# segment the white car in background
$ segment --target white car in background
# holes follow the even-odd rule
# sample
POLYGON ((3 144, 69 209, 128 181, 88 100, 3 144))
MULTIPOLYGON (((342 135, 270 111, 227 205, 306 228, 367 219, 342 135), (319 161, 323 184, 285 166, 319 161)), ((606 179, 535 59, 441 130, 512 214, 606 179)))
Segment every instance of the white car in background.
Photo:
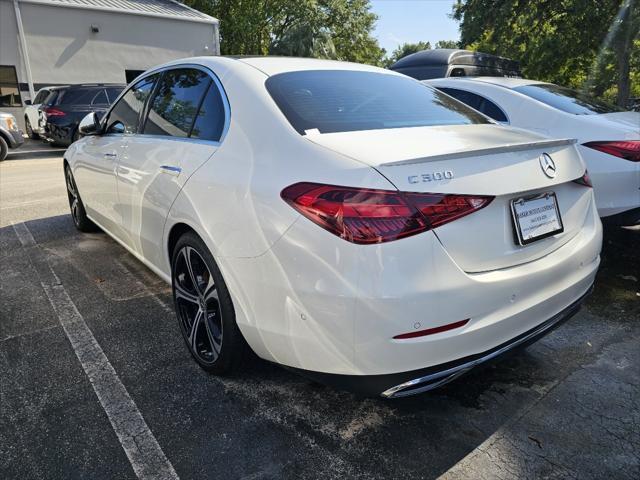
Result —
POLYGON ((446 95, 401 74, 365 65, 309 59, 200 57, 182 60, 149 70, 129 86, 100 121, 91 113, 79 124, 84 137, 66 150, 64 164, 71 214, 77 228, 84 231, 98 225, 173 287, 175 307, 182 335, 195 361, 206 370, 220 375, 236 367, 245 343, 260 357, 287 366, 320 381, 383 397, 405 396, 434 388, 509 350, 531 342, 576 312, 592 285, 600 260, 602 230, 584 165, 572 140, 549 140, 532 133, 501 126, 446 95))
POLYGON ((33 100, 26 100, 24 110, 25 130, 28 136, 32 139, 37 139, 42 132, 39 120, 39 107, 48 96, 53 87, 44 87, 38 91, 33 100))
POLYGON ((586 163, 594 188, 599 213, 603 220, 614 224, 631 225, 640 223, 640 112, 624 111, 571 89, 553 84, 524 79, 497 77, 462 77, 430 80, 424 82, 441 90, 501 123, 537 132, 550 137, 578 139, 579 150, 586 163))

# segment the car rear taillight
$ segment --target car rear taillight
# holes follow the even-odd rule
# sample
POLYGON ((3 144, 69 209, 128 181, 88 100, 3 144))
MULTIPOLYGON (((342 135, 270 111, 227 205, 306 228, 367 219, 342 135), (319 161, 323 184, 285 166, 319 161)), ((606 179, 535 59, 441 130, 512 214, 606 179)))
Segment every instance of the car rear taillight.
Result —
POLYGON ((66 113, 58 109, 50 107, 47 108, 43 110, 47 115, 49 117, 64 116, 67 114, 66 113))
POLYGON ((617 157, 636 162, 640 162, 640 141, 630 140, 625 141, 603 141, 589 142, 582 145, 617 157))
POLYGON ((489 204, 493 197, 464 195, 421 193, 405 193, 396 191, 369 189, 327 185, 303 182, 289 186, 281 192, 281 198, 303 215, 328 231, 350 242, 358 244, 373 244, 391 241, 420 233, 442 225, 478 210, 489 204))
POLYGON ((587 170, 585 170, 584 175, 572 181, 574 183, 587 187, 591 188, 593 187, 589 174, 587 170))

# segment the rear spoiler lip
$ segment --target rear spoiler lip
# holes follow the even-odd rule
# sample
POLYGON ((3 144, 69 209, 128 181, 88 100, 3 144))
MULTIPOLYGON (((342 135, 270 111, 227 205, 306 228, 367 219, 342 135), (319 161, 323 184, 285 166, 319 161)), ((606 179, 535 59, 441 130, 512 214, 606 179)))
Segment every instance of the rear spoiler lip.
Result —
POLYGON ((541 148, 555 147, 576 144, 578 139, 572 138, 566 138, 564 139, 554 139, 520 143, 508 144, 497 146, 442 154, 411 159, 381 163, 378 167, 390 167, 444 160, 456 158, 456 159, 477 156, 506 153, 541 148))

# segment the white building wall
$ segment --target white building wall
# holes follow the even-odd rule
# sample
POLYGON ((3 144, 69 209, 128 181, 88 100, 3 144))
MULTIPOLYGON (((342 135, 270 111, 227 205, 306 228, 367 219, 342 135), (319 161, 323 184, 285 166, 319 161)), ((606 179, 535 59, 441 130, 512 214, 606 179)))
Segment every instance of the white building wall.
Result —
MULTIPOLYGON (((191 56, 219 54, 219 48, 217 24, 204 23, 167 17, 163 18, 135 14, 129 11, 120 13, 19 2, 34 83, 38 86, 75 83, 125 83, 125 70, 143 70, 168 61, 191 56), (91 31, 92 24, 99 27, 98 34, 91 31)), ((16 65, 19 83, 25 84, 27 80, 24 58, 20 51, 17 24, 12 0, 0 0, 0 65, 16 65)), ((21 93, 23 101, 30 97, 24 87, 21 93)), ((18 110, 16 117, 22 118, 21 109, 4 109, 9 111, 18 110)))

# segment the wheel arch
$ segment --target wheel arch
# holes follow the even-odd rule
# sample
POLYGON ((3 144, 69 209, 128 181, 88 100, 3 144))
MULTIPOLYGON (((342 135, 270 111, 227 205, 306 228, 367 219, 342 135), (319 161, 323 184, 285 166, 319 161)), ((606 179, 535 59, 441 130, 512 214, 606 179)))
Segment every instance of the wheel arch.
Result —
POLYGON ((186 223, 182 222, 178 222, 171 226, 167 236, 166 246, 166 250, 165 252, 167 256, 169 265, 171 269, 171 262, 173 254, 173 251, 180 237, 186 233, 192 232, 202 238, 200 234, 192 227, 186 223))

